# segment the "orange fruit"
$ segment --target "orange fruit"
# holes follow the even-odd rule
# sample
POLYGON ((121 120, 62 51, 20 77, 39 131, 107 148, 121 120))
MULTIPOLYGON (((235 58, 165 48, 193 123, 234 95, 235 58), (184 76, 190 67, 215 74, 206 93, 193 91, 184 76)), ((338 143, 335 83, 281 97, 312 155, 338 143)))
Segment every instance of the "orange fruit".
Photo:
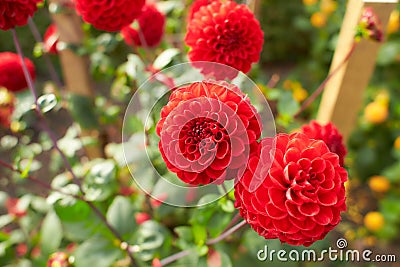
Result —
POLYGON ((365 119, 369 122, 373 124, 378 124, 384 122, 387 118, 389 114, 388 108, 387 106, 377 102, 370 102, 365 108, 364 113, 365 119))
POLYGON ((382 176, 374 176, 370 178, 368 183, 371 190, 379 193, 383 193, 387 192, 390 188, 390 182, 386 177, 382 176))
POLYGON ((373 211, 375 212, 369 212, 365 215, 364 220, 364 224, 367 229, 373 232, 380 230, 384 225, 384 219, 383 215, 379 212, 373 211))

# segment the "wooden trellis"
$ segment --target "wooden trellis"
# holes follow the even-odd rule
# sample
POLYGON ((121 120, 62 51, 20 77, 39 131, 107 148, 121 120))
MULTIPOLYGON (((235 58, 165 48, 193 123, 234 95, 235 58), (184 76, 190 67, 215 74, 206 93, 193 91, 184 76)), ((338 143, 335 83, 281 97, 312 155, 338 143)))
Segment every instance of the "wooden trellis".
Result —
MULTIPOLYGON (((327 84, 323 94, 317 117, 317 119, 320 123, 324 124, 330 121, 336 125, 343 135, 346 141, 354 127, 359 109, 361 108, 363 95, 367 86, 374 69, 377 56, 381 43, 367 40, 362 40, 357 46, 349 59, 331 79, 327 84)), ((389 18, 390 14, 395 8, 398 0, 349 0, 346 13, 343 22, 338 42, 330 70, 335 70, 341 63, 352 47, 356 28, 363 10, 366 7, 371 7, 381 20, 383 28, 385 31, 389 18)))

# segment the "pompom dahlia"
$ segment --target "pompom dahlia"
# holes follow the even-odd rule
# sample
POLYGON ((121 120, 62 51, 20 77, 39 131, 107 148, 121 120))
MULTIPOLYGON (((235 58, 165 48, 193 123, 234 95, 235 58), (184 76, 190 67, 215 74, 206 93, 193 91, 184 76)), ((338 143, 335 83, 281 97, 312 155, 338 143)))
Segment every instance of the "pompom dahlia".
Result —
POLYGON ((122 29, 121 33, 126 43, 131 46, 147 46, 151 47, 155 46, 159 44, 164 33, 165 19, 164 14, 160 12, 154 4, 148 4, 143 7, 141 15, 137 18, 138 24, 138 28, 134 23, 127 26, 122 29), (143 35, 141 39, 140 33, 143 35))
POLYGON ((343 142, 343 138, 336 127, 331 123, 329 123, 324 126, 320 125, 317 121, 312 121, 307 125, 302 126, 301 131, 305 134, 310 138, 324 141, 332 153, 336 153, 339 157, 340 166, 344 166, 344 159, 347 153, 346 147, 343 142))
POLYGON ((82 17, 84 21, 93 25, 97 29, 111 32, 120 31, 124 27, 128 25, 137 17, 138 17, 145 3, 145 0, 110 0, 106 1, 100 0, 75 0, 76 4, 76 8, 78 12, 82 17))
POLYGON ((263 33, 259 23, 246 5, 242 4, 238 4, 229 0, 225 2, 214 1, 208 5, 202 7, 195 13, 193 19, 189 21, 185 38, 185 42, 191 49, 188 55, 191 61, 206 61, 224 64, 246 73, 250 70, 251 64, 258 61, 263 44, 263 33))
MULTIPOLYGON (((27 87, 27 83, 23 71, 21 61, 18 55, 14 53, 8 52, 0 52, 0 86, 4 87, 13 92, 17 92, 21 91, 27 87)), ((35 79, 35 68, 32 62, 26 57, 24 60, 32 79, 35 79)))
POLYGON ((257 152, 253 153, 249 162, 249 166, 244 175, 235 186, 235 207, 239 209, 241 215, 258 234, 268 239, 278 238, 283 242, 288 244, 309 246, 316 241, 321 239, 341 221, 340 212, 346 210, 344 184, 348 176, 344 168, 340 166, 338 156, 329 150, 325 143, 320 140, 311 139, 301 133, 295 133, 290 135, 284 134, 279 134, 273 139, 263 139, 259 145, 257 152), (250 186, 253 180, 259 181, 259 186, 255 189, 250 186), (270 169, 268 164, 272 156, 273 161, 270 169))
POLYGON ((159 148, 169 170, 176 173, 181 180, 192 185, 215 183, 219 184, 228 179, 235 179, 241 176, 245 170, 250 150, 260 136, 262 127, 257 111, 251 104, 249 99, 236 86, 223 82, 201 81, 173 90, 168 103, 161 111, 161 118, 157 125, 157 134, 161 137, 159 148))
POLYGON ((44 41, 43 39, 44 45, 44 49, 47 53, 52 54, 56 54, 58 53, 57 48, 57 44, 59 40, 59 36, 56 25, 55 24, 51 24, 47 29, 44 35, 44 41))
POLYGON ((4 30, 8 30, 16 27, 17 26, 22 26, 26 24, 29 17, 30 17, 36 12, 38 3, 40 3, 44 0, 2 0, 0 3, 0 29, 4 30))
POLYGON ((191 5, 188 11, 188 20, 194 19, 193 18, 195 13, 200 10, 200 8, 209 4, 215 1, 221 1, 219 0, 195 0, 191 5))
POLYGON ((5 88, 4 87, 0 87, 0 125, 7 128, 10 126, 11 118, 13 112, 15 107, 15 99, 14 95, 5 88))

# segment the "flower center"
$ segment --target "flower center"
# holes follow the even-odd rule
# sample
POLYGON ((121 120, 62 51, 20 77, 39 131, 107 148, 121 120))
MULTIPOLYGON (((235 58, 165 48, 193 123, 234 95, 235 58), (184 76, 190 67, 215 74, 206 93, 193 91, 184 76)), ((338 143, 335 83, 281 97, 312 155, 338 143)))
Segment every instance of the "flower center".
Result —
POLYGON ((218 142, 220 142, 223 138, 227 134, 225 129, 217 122, 209 118, 202 117, 191 120, 185 124, 179 134, 179 145, 182 152, 184 156, 190 160, 195 160, 199 159, 202 154, 207 153, 207 151, 214 150, 218 142))

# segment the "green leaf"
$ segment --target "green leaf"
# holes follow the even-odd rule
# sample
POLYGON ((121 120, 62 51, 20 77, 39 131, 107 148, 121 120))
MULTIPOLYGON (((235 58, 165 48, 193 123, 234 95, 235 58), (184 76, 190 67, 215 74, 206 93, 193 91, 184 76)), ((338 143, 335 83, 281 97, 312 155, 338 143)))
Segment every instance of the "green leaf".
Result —
POLYGON ((14 219, 12 215, 7 214, 5 215, 0 216, 0 229, 11 223, 13 220, 14 219))
POLYGON ((108 221, 121 235, 130 234, 133 232, 136 227, 136 223, 134 219, 134 209, 128 198, 123 197, 121 196, 117 196, 112 203, 109 208, 106 215, 108 221))
POLYGON ((153 67, 159 70, 163 69, 165 67, 170 63, 171 63, 172 59, 179 54, 180 54, 180 50, 176 48, 171 48, 162 52, 155 60, 153 64, 153 67))
POLYGON ((83 191, 84 189, 86 199, 90 201, 104 201, 114 193, 117 187, 116 180, 116 166, 114 161, 110 160, 97 160, 91 168, 89 173, 86 177, 83 184, 83 191))
POLYGON ((286 91, 281 94, 281 97, 278 102, 277 107, 278 111, 281 115, 292 116, 300 109, 299 104, 293 97, 291 92, 287 91, 286 91))
POLYGON ((39 107, 43 113, 46 113, 50 111, 55 107, 57 106, 58 101, 55 95, 53 94, 47 94, 40 96, 37 101, 39 107))
POLYGON ((69 109, 75 122, 78 122, 80 126, 84 129, 96 129, 99 127, 97 118, 94 107, 93 100, 89 97, 84 96, 75 94, 71 94, 69 98, 69 109))
POLYGON ((91 266, 96 267, 108 267, 112 265, 115 261, 123 256, 122 251, 118 247, 114 246, 112 242, 99 236, 95 236, 86 241, 77 247, 74 253, 75 260, 74 265, 76 267, 87 267, 91 266))
POLYGON ((169 249, 171 245, 172 239, 169 232, 161 225, 154 221, 147 221, 139 226, 139 227, 133 238, 133 243, 138 245, 140 247, 140 251, 136 255, 140 260, 147 261, 153 259, 156 253, 161 255, 163 254, 169 253, 169 249))
POLYGON ((46 253, 51 253, 56 251, 59 247, 61 243, 63 235, 63 232, 60 220, 57 215, 54 211, 50 211, 46 216, 43 222, 41 229, 41 246, 42 250, 46 253))
POLYGON ((228 212, 226 213, 231 213, 235 210, 233 202, 230 200, 228 200, 224 199, 220 201, 220 205, 223 211, 228 212))
POLYGON ((207 231, 205 226, 204 225, 194 224, 192 227, 193 234, 195 243, 198 245, 203 245, 205 242, 207 238, 207 231))

